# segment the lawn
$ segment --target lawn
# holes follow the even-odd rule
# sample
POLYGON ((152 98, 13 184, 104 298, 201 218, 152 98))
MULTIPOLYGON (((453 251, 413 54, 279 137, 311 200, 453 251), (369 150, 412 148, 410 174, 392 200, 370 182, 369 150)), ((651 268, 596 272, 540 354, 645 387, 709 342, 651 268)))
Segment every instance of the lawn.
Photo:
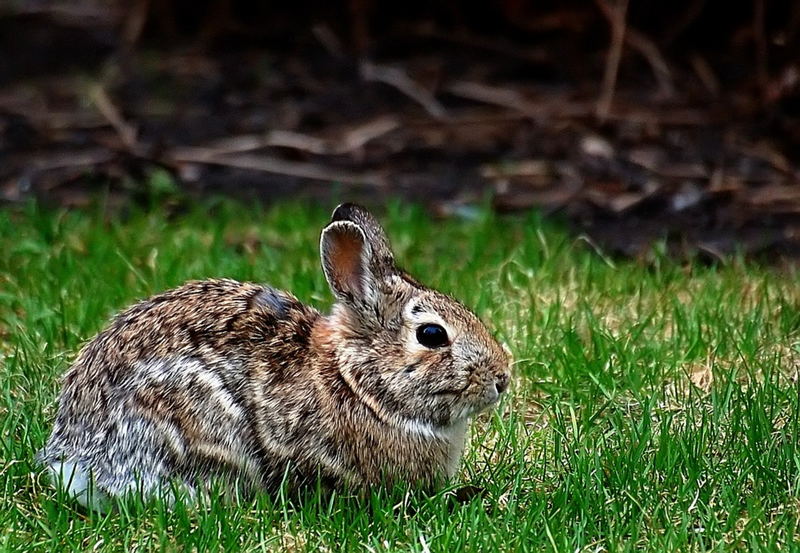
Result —
POLYGON ((796 550, 800 516, 800 278, 796 270, 765 268, 736 258, 718 267, 668 260, 657 245, 646 261, 611 260, 591 244, 532 214, 501 218, 483 210, 466 219, 433 221, 417 208, 394 205, 381 214, 400 263, 421 280, 454 295, 475 310, 513 351, 515 379, 510 394, 495 411, 480 416, 473 426, 461 470, 450 488, 432 495, 399 488, 360 497, 311 493, 301 499, 263 496, 240 502, 210 501, 195 506, 125 503, 109 514, 86 514, 54 491, 32 459, 52 426, 59 379, 82 344, 100 330, 113 313, 135 300, 193 279, 222 276, 271 283, 324 310, 332 300, 319 267, 317 243, 329 210, 290 204, 264 209, 218 201, 175 215, 158 211, 108 218, 96 211, 60 212, 34 206, 0 213, 0 415, 1 551, 140 550, 191 551, 425 551, 796 550), (466 501, 455 496, 464 485, 486 490, 466 501))

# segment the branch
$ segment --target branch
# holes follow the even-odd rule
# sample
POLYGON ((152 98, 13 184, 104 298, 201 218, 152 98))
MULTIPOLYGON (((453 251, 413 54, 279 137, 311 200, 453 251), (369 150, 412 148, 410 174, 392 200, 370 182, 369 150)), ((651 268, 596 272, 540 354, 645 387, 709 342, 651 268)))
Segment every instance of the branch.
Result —
POLYGON ((601 122, 605 122, 608 117, 613 99, 617 78, 620 60, 625 37, 626 19, 628 0, 620 0, 611 19, 611 42, 606 62, 601 93, 597 100, 596 115, 601 122))

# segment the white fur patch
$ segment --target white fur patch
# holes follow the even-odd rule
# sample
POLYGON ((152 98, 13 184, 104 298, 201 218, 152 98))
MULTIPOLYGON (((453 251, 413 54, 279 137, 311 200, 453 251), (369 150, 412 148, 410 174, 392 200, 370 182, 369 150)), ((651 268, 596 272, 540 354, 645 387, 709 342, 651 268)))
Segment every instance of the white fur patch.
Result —
POLYGON ((240 419, 244 417, 244 413, 242 409, 234 400, 230 393, 224 388, 224 384, 216 374, 208 370, 199 370, 196 372, 192 373, 196 379, 206 385, 210 391, 209 399, 216 403, 230 416, 235 419, 240 419))
POLYGON ((430 439, 447 439, 449 438, 444 430, 433 425, 427 422, 414 419, 410 419, 400 418, 398 426, 404 431, 409 434, 416 435, 430 439))
POLYGON ((102 512, 107 509, 109 498, 104 492, 95 488, 92 481, 90 473, 79 463, 72 461, 53 462, 47 466, 53 483, 68 495, 73 498, 86 508, 102 512))
POLYGON ((159 384, 167 382, 174 382, 187 384, 193 380, 204 385, 208 390, 208 395, 205 400, 216 403, 228 416, 234 419, 240 419, 244 417, 244 413, 242 409, 234 400, 230 393, 226 390, 222 381, 214 370, 209 369, 207 365, 196 359, 184 357, 174 357, 176 358, 156 359, 147 363, 140 363, 138 369, 142 375, 154 383, 159 384))

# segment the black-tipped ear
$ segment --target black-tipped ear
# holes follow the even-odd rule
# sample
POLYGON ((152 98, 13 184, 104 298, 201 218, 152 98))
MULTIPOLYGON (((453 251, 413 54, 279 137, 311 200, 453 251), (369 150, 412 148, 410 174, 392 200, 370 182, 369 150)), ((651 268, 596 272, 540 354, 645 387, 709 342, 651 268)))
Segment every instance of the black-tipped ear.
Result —
POLYGON ((355 302, 359 303, 371 296, 374 289, 374 277, 369 268, 372 252, 366 236, 358 225, 348 220, 335 220, 323 230, 320 242, 320 249, 323 271, 332 290, 338 299, 351 303, 355 302))
POLYGON ((331 222, 341 221, 346 220, 344 221, 358 222, 354 219, 360 218, 365 213, 369 213, 362 207, 353 203, 342 203, 335 208, 331 216, 331 222))
POLYGON ((340 222, 350 222, 358 226, 364 234, 372 252, 371 267, 376 275, 387 273, 394 269, 394 257, 384 230, 372 214, 364 208, 354 203, 342 203, 334 210, 331 216, 331 223, 340 222))

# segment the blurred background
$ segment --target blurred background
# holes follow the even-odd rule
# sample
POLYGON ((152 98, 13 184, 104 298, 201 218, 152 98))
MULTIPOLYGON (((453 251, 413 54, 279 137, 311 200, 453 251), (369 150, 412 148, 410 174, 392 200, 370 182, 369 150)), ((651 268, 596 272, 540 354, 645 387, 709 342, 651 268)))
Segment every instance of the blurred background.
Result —
POLYGON ((272 2, 149 0, 1 0, 0 5, 0 201, 9 206, 35 201, 54 206, 79 207, 97 204, 113 212, 135 206, 175 209, 193 199, 220 195, 268 203, 284 198, 329 202, 344 198, 375 204, 396 197, 425 204, 436 217, 473 217, 478 205, 508 212, 540 209, 616 256, 643 256, 657 239, 673 252, 715 261, 736 250, 767 261, 800 255, 800 2, 701 0, 662 2, 654 0, 534 0, 393 2, 363 0, 272 2))

